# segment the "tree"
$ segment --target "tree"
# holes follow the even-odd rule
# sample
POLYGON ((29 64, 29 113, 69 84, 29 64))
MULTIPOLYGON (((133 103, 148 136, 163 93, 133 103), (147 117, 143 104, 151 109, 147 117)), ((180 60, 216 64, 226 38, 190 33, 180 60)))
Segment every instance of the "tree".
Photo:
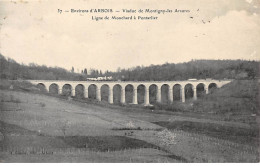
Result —
POLYGON ((87 75, 88 73, 87 74, 87 69, 85 68, 84 70, 84 74, 87 75))
POLYGON ((72 67, 71 72, 74 73, 74 67, 72 67))
POLYGON ((90 71, 90 75, 93 76, 95 75, 95 70, 91 68, 90 71))
POLYGON ((121 70, 121 68, 119 66, 117 69, 118 74, 121 70))

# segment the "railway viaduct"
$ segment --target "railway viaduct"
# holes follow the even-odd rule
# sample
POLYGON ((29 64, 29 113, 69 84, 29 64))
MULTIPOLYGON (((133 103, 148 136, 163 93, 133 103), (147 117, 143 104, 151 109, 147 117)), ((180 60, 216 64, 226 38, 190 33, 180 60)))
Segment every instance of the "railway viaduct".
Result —
POLYGON ((231 80, 219 80, 207 79, 203 80, 196 80, 174 81, 75 81, 53 80, 26 80, 33 84, 44 87, 49 93, 51 88, 52 87, 56 87, 58 95, 63 93, 64 86, 68 86, 71 96, 76 96, 76 88, 81 85, 83 92, 83 97, 88 99, 89 95, 89 89, 91 85, 95 87, 95 99, 101 101, 101 88, 104 86, 108 87, 108 102, 112 104, 113 102, 113 89, 116 85, 120 90, 120 103, 126 103, 126 87, 129 86, 132 88, 132 104, 138 104, 137 98, 140 92, 138 90, 139 86, 142 86, 144 90, 144 94, 143 105, 150 105, 149 98, 151 95, 148 90, 152 87, 156 88, 156 93, 154 97, 156 98, 156 102, 161 102, 162 96, 162 92, 161 90, 163 86, 167 86, 167 97, 169 102, 173 102, 174 97, 173 90, 178 87, 179 99, 181 102, 185 102, 185 96, 187 89, 186 87, 190 86, 190 91, 192 92, 192 96, 193 100, 197 100, 197 93, 198 89, 202 89, 203 93, 208 94, 212 87, 219 88, 226 84, 231 82, 231 80))

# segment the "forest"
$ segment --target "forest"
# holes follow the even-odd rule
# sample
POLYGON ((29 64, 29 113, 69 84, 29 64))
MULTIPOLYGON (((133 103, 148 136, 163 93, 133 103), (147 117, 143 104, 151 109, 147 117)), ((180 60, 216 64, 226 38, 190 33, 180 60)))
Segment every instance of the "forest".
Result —
POLYGON ((254 79, 258 77, 259 73, 259 61, 231 60, 194 60, 184 63, 176 63, 178 64, 170 63, 166 63, 162 65, 151 65, 148 67, 144 67, 138 66, 134 68, 130 69, 123 69, 116 72, 112 73, 114 78, 117 79, 126 81, 130 80, 147 81, 153 81, 166 80, 170 81, 175 80, 199 79, 204 79, 208 78, 217 79, 254 79))
POLYGON ((91 69, 87 71, 88 66, 79 73, 74 72, 74 66, 71 71, 58 67, 48 67, 44 65, 41 66, 33 63, 31 63, 28 65, 18 63, 14 60, 10 58, 7 58, 0 54, 0 78, 3 79, 16 80, 20 79, 25 80, 68 80, 83 81, 89 78, 107 76, 112 76, 114 81, 171 81, 176 80, 199 79, 205 79, 209 78, 216 79, 254 79, 259 78, 259 61, 237 60, 192 60, 188 62, 175 64, 173 63, 166 63, 162 65, 151 65, 146 67, 142 66, 138 66, 133 68, 127 69, 122 69, 118 68, 116 72, 109 71, 105 71, 103 74, 101 70, 95 69, 91 69))

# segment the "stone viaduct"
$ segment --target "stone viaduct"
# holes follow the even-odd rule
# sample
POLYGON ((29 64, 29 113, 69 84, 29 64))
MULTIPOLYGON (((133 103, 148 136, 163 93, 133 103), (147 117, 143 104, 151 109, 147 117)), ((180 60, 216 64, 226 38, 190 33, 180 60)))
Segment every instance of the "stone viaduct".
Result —
POLYGON ((192 98, 195 100, 197 99, 197 90, 200 85, 203 89, 204 94, 208 94, 211 87, 221 88, 224 85, 231 82, 231 80, 218 80, 207 79, 203 80, 196 80, 174 81, 75 81, 53 80, 26 80, 33 84, 42 86, 49 92, 51 86, 56 86, 58 94, 62 94, 62 90, 65 85, 70 86, 70 92, 71 96, 75 96, 75 90, 77 86, 81 85, 83 88, 83 93, 85 98, 88 98, 89 88, 91 85, 95 85, 96 96, 95 98, 101 102, 101 87, 105 85, 108 87, 108 102, 112 104, 113 102, 113 89, 116 85, 120 87, 120 103, 126 103, 126 97, 125 95, 127 86, 132 86, 132 91, 133 96, 132 100, 132 104, 138 104, 137 98, 138 94, 138 87, 142 85, 144 88, 144 105, 149 105, 149 88, 152 86, 156 87, 156 102, 161 102, 161 92, 162 86, 168 86, 167 95, 169 102, 173 102, 173 90, 177 85, 179 88, 179 98, 181 102, 185 102, 185 90, 186 86, 190 86, 192 90, 193 94, 192 98))

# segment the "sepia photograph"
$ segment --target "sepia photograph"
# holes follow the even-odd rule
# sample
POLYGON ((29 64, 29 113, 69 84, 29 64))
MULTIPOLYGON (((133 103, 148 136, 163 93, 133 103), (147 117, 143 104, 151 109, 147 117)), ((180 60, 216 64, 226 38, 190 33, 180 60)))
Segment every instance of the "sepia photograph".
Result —
POLYGON ((259 133, 260 121, 260 54, 260 0, 0 0, 0 163, 255 163, 260 163, 259 133))

